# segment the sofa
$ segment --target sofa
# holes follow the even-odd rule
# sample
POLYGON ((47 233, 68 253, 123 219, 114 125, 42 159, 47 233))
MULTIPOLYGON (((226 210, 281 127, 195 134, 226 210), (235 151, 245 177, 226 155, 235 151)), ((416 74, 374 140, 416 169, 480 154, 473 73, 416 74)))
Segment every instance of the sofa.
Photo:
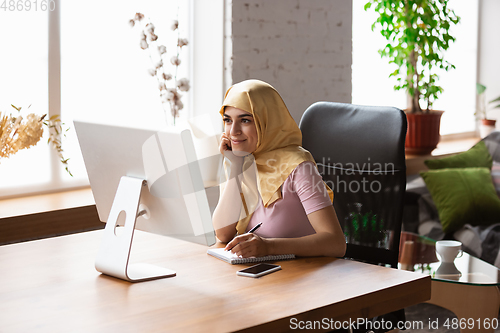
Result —
POLYGON ((454 239, 462 242, 464 251, 500 268, 500 130, 491 133, 466 152, 443 158, 424 161, 430 171, 423 171, 419 175, 408 178, 404 206, 402 230, 417 233, 435 240, 454 239))

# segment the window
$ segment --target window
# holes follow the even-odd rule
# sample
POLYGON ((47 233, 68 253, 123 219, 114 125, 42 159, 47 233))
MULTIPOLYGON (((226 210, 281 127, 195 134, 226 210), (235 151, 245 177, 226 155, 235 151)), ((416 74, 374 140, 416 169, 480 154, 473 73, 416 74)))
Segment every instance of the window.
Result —
MULTIPOLYGON (((0 9, 0 43, 2 47, 2 52, 0 64, 0 108, 1 112, 18 113, 10 106, 12 104, 25 110, 31 105, 28 113, 32 112, 41 115, 48 113, 48 64, 47 60, 48 48, 48 23, 47 12, 39 10, 23 11, 7 10, 0 9)), ((10 194, 17 194, 16 191, 22 191, 28 187, 41 188, 51 179, 51 163, 48 146, 40 142, 37 146, 21 151, 9 158, 0 160, 0 196, 10 194)), ((44 137, 41 141, 46 141, 48 137, 44 137)))
MULTIPOLYGON (((172 21, 178 18, 181 38, 189 37, 188 1, 146 1, 136 2, 88 0, 84 2, 65 2, 61 4, 61 102, 62 118, 65 123, 72 124, 73 119, 134 127, 165 123, 165 117, 160 98, 157 79, 148 74, 148 69, 154 67, 149 56, 157 56, 156 50, 141 50, 140 45, 142 27, 132 27, 128 24, 138 11, 154 24, 159 44, 164 44, 167 48, 167 59, 171 58, 177 44, 177 34, 171 30, 172 21)), ((64 147, 72 161, 71 167, 74 178, 64 173, 63 180, 67 183, 87 178, 75 131, 68 132, 64 147)), ((179 77, 189 77, 189 47, 183 49, 179 77)), ((189 109, 189 99, 185 95, 182 100, 185 106, 182 115, 187 116, 185 111, 189 109)))
MULTIPOLYGON (((444 110, 441 126, 441 134, 448 134, 475 131, 475 125, 474 117, 476 97, 475 93, 477 53, 478 14, 478 0, 455 0, 450 1, 449 5, 461 19, 461 23, 453 28, 451 34, 456 37, 456 40, 447 51, 445 59, 456 66, 455 70, 439 73, 440 79, 439 84, 444 88, 444 92, 434 104, 433 108, 437 110, 444 110)), ((352 80, 353 87, 352 100, 353 104, 372 105, 386 105, 395 106, 401 109, 406 108, 406 96, 403 91, 395 92, 393 88, 396 78, 388 78, 389 74, 394 71, 396 65, 389 65, 387 58, 381 58, 377 51, 386 44, 386 39, 376 30, 371 32, 371 26, 378 15, 372 10, 365 11, 363 8, 368 0, 353 0, 353 53, 352 80)))
POLYGON ((107 1, 89 0, 82 2, 63 1, 55 0, 56 10, 49 15, 48 11, 0 11, 0 43, 5 46, 0 65, 0 88, 2 92, 0 111, 16 111, 9 105, 24 106, 32 105, 30 110, 39 114, 48 113, 48 78, 60 80, 61 118, 70 130, 63 142, 64 156, 70 159, 69 167, 74 177, 69 176, 45 143, 46 138, 36 146, 0 161, 0 198, 28 193, 51 191, 64 188, 89 186, 73 123, 74 119, 127 126, 151 126, 165 121, 156 79, 148 75, 148 69, 152 67, 148 51, 140 48, 140 30, 129 25, 136 12, 141 12, 151 19, 155 26, 156 33, 166 46, 169 60, 176 45, 177 36, 170 30, 172 20, 178 18, 181 37, 189 40, 189 46, 183 49, 179 77, 189 77, 191 84, 191 91, 183 97, 184 109, 181 114, 185 119, 208 112, 216 114, 223 97, 223 46, 224 0, 203 1, 196 0, 162 1, 158 0, 132 1, 107 1), (54 13, 61 15, 59 23, 51 40, 56 40, 60 32, 60 76, 54 71, 48 72, 48 23, 57 20, 54 13))

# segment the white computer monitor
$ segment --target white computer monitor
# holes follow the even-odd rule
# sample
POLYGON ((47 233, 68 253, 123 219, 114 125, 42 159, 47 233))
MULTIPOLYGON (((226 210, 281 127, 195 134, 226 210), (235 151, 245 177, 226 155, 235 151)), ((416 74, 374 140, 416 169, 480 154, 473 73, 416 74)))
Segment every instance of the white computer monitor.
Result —
POLYGON ((96 268, 100 272, 133 282, 163 277, 174 276, 175 272, 156 266, 144 264, 129 265, 128 261, 134 229, 155 233, 209 246, 215 243, 215 235, 211 218, 211 211, 193 141, 193 137, 190 130, 177 128, 166 130, 143 129, 92 123, 83 121, 75 121, 74 123, 100 220, 106 223, 105 234, 96 262, 96 268), (124 231, 117 233, 116 228, 123 225, 124 231))

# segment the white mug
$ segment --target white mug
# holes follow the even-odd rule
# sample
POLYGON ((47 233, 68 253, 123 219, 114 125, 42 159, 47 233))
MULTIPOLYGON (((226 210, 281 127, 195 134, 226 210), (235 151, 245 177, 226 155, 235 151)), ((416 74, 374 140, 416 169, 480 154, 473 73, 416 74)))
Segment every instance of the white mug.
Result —
POLYGON ((436 247, 436 251, 440 256, 442 262, 450 263, 454 261, 457 256, 461 257, 463 253, 461 247, 462 247, 462 243, 458 241, 450 240, 440 240, 442 241, 437 241, 435 247, 436 247))

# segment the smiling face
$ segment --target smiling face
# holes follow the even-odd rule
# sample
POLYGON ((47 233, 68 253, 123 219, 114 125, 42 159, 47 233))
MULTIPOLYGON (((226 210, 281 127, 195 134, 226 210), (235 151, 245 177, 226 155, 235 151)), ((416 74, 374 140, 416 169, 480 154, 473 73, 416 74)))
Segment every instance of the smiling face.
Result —
POLYGON ((255 121, 252 114, 238 108, 227 106, 224 110, 223 120, 225 125, 225 133, 230 140, 232 150, 235 155, 242 156, 252 153, 257 149, 258 137, 255 121))

